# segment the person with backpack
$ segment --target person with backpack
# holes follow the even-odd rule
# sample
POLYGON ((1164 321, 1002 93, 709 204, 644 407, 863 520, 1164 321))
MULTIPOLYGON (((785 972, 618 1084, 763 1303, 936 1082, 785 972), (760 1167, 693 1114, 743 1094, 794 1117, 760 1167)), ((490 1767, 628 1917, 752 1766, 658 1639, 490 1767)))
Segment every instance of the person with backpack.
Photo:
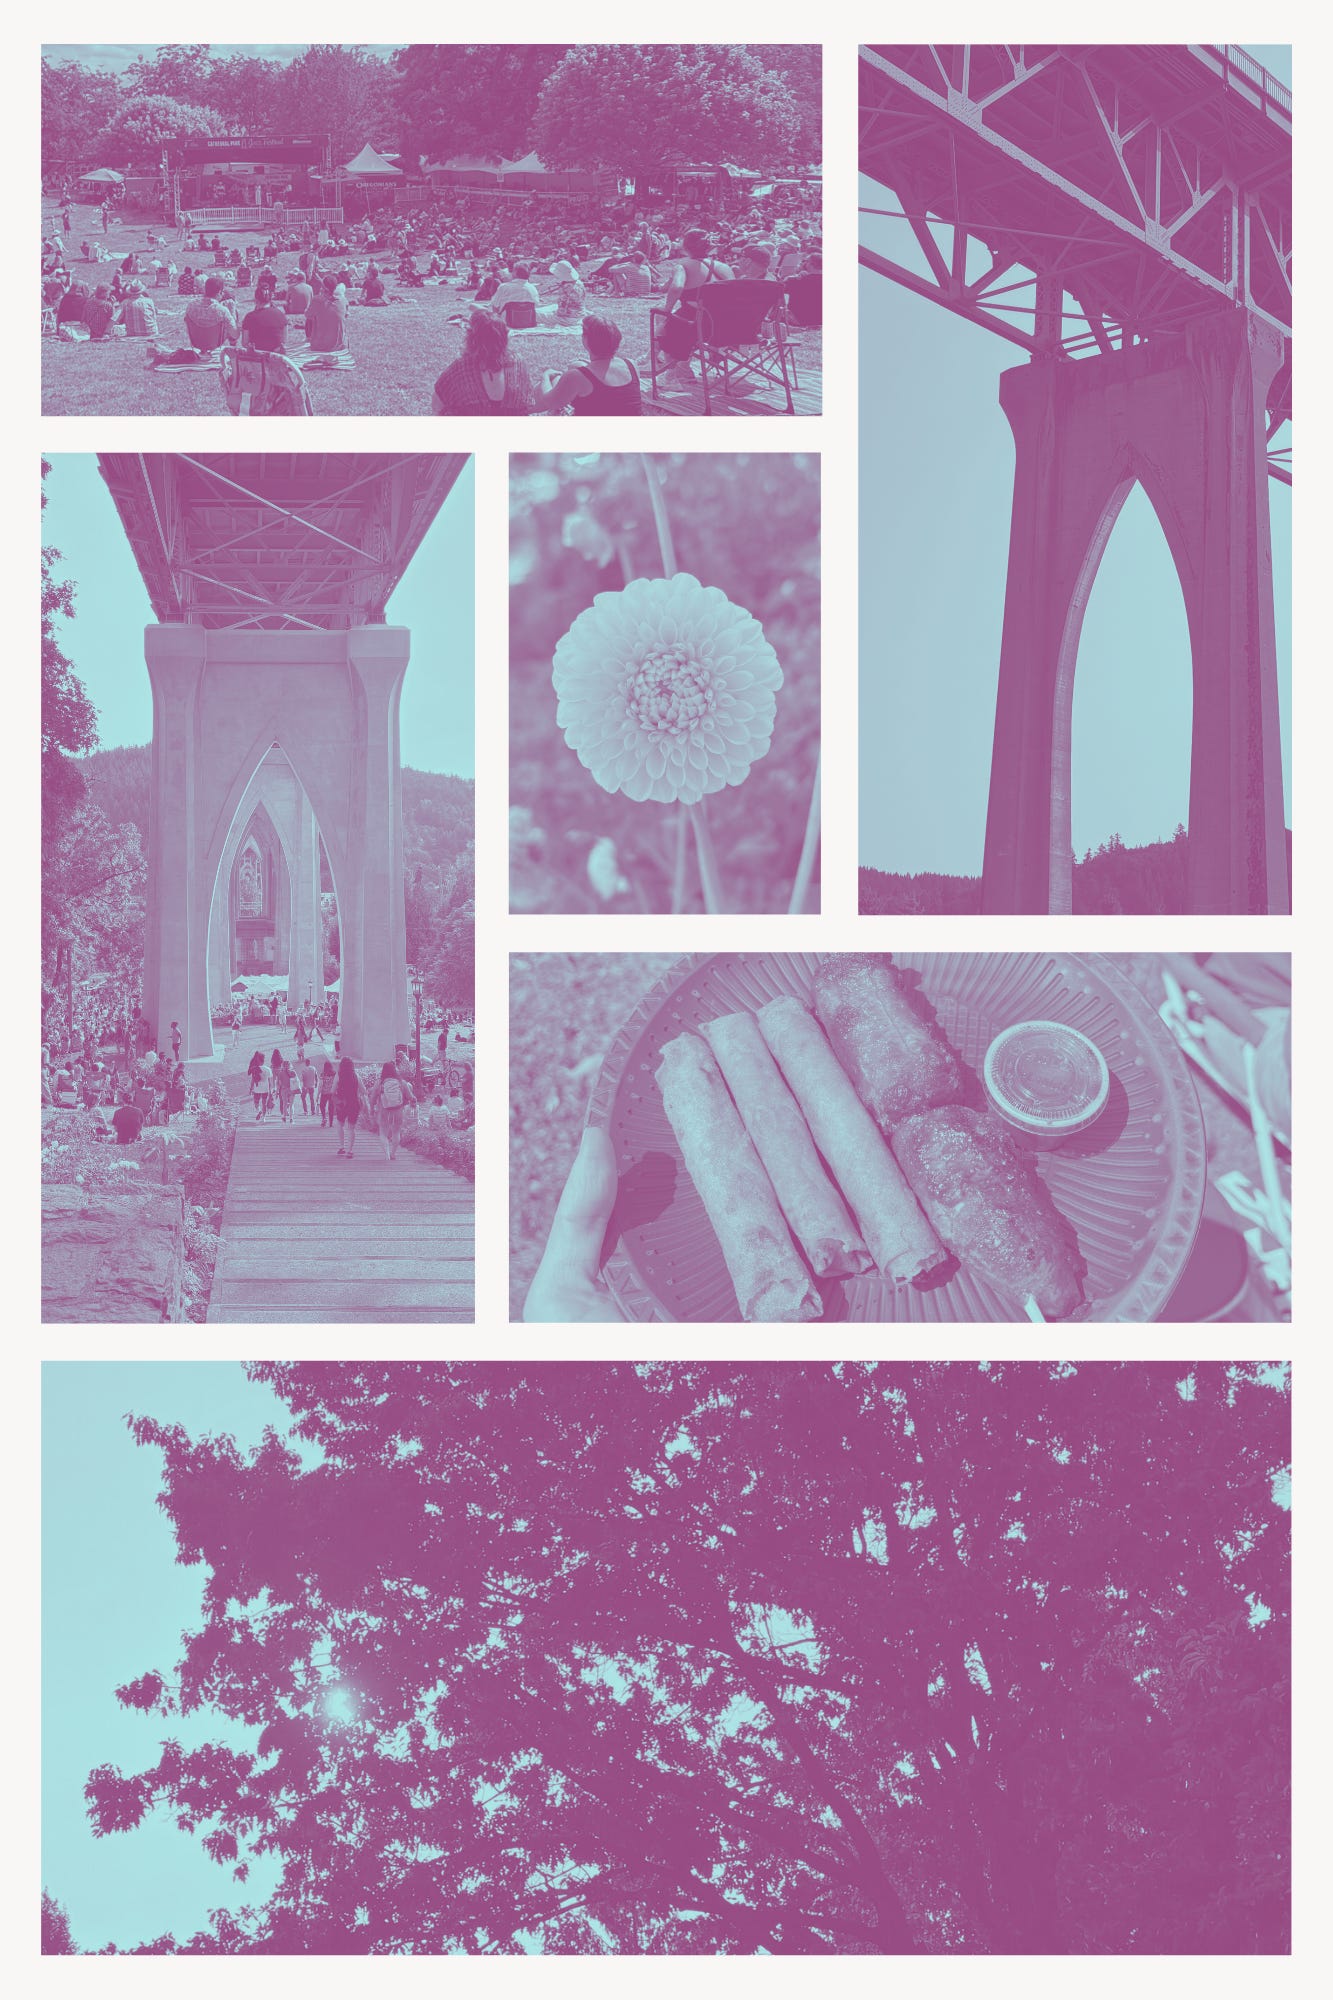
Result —
POLYGON ((371 1105, 377 1119, 386 1159, 391 1162, 395 1159, 401 1139, 403 1109, 411 1097, 410 1089, 400 1077, 395 1062, 387 1061, 383 1065, 380 1077, 371 1099, 371 1105))
POLYGON ((335 1122, 334 1103, 336 1092, 336 1075, 332 1061, 326 1058, 320 1079, 319 1093, 320 1105, 321 1127, 327 1124, 331 1130, 335 1122))

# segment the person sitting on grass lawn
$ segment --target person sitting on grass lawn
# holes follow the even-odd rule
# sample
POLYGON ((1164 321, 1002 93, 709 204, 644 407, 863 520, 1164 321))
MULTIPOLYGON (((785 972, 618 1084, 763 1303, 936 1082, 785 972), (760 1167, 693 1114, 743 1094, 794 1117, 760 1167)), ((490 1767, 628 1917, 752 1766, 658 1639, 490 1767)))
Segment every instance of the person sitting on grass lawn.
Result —
POLYGON ((156 339, 159 331, 155 302, 148 297, 142 284, 136 281, 131 284, 120 315, 127 336, 134 338, 147 338, 156 339))
POLYGON ((600 315, 589 313, 582 320, 582 337, 588 361, 563 372, 535 405, 536 415, 571 408, 579 415, 642 415, 641 381, 633 363, 618 353, 623 332, 614 322, 600 315))
POLYGON ((313 298, 306 315, 306 333, 309 346, 318 353, 344 352, 348 348, 346 325, 346 294, 331 275, 323 279, 319 293, 313 298))
POLYGON ((438 415, 529 414, 534 404, 533 388, 525 361, 511 348, 507 324, 490 310, 474 307, 469 318, 462 356, 447 367, 433 384, 432 413, 438 415))
POLYGON ((285 309, 288 316, 304 318, 312 301, 312 291, 303 274, 298 271, 293 273, 288 280, 285 301, 285 309))
POLYGON ((149 355, 149 366, 181 366, 201 362, 216 354, 224 344, 234 344, 238 337, 235 313, 224 297, 225 281, 216 276, 207 279, 203 296, 192 299, 185 312, 185 329, 191 345, 173 350, 153 349, 149 355))
POLYGON ((647 258, 641 252, 616 266, 612 274, 617 294, 621 296, 647 296, 653 292, 656 282, 652 267, 647 258))
POLYGON ((286 316, 283 308, 271 300, 262 304, 258 301, 245 317, 241 326, 242 343, 259 352, 280 352, 285 348, 286 316))
POLYGON ((76 281, 71 283, 61 298, 57 307, 57 325, 83 324, 84 306, 90 296, 88 287, 80 282, 76 281))
POLYGON ((106 338, 117 317, 117 307, 111 298, 108 285, 99 285, 91 298, 85 298, 82 309, 82 317, 92 340, 102 340, 106 338))
POLYGON ((582 314, 585 295, 585 286, 577 270, 568 260, 562 257, 553 262, 549 273, 556 281, 556 293, 554 319, 559 323, 568 324, 578 320, 582 314))
POLYGON ((191 297, 196 294, 196 278, 192 267, 187 265, 181 272, 178 281, 178 294, 182 296, 191 297))
POLYGON ((511 277, 500 283, 489 301, 492 311, 502 313, 510 303, 527 302, 536 307, 539 302, 539 294, 536 286, 531 280, 529 269, 526 264, 520 263, 515 266, 511 277))
POLYGON ((361 297, 361 304, 373 307, 383 307, 388 304, 384 284, 377 267, 373 263, 368 266, 361 297))

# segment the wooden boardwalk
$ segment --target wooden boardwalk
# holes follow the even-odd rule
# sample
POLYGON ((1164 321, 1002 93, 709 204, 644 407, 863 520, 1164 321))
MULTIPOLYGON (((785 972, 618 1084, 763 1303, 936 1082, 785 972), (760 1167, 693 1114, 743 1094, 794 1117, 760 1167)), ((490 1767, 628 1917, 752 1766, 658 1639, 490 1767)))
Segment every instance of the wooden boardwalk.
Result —
POLYGON ((472 1321, 474 1268, 473 1190, 469 1182, 402 1149, 391 1164, 376 1134, 360 1130, 352 1159, 337 1156, 337 1134, 297 1114, 297 1123, 285 1127, 273 1116, 262 1125, 242 1120, 235 1139, 208 1316, 209 1322, 387 1322, 456 1323, 472 1321))
MULTIPOLYGON (((750 383, 747 392, 727 395, 715 379, 711 389, 712 415, 788 415, 782 385, 750 383)), ((702 385, 697 379, 691 387, 667 387, 662 381, 654 398, 649 376, 645 372, 643 379, 645 410, 655 415, 699 416, 704 414, 702 385)), ((801 361, 799 365, 800 386, 793 385, 792 399, 796 416, 819 416, 822 412, 822 369, 801 361)))
POLYGON ((290 1030, 247 1029, 238 1048, 225 1050, 223 1082, 228 1095, 241 1101, 221 1226, 221 1238, 208 1309, 209 1323, 470 1323, 474 1315, 474 1209, 472 1184, 402 1148, 391 1164, 376 1133, 359 1128, 353 1158, 338 1157, 336 1133, 294 1107, 294 1124, 282 1125, 275 1109, 261 1126, 250 1112, 243 1067, 255 1045, 267 1051, 276 1041, 294 1056, 290 1030))

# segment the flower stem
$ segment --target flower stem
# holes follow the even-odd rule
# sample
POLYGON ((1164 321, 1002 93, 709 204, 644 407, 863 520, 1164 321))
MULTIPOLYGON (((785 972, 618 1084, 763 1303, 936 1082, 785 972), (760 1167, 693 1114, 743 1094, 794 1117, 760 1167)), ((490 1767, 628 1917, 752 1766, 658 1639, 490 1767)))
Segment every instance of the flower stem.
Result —
POLYGON ((677 566, 673 540, 665 498, 658 470, 650 454, 639 454, 648 486, 654 522, 660 550, 664 576, 669 578, 677 572, 677 566))
POLYGON ((671 910, 674 915, 683 911, 687 884, 689 825, 687 807, 678 804, 676 812, 672 896, 671 910))
POLYGON ((817 758, 802 848, 791 893, 788 914, 801 914, 804 910, 815 858, 819 846, 822 754, 817 758))
POLYGON ((705 909, 710 914, 721 914, 725 908, 717 862, 707 821, 705 801, 686 807, 694 834, 699 868, 701 887, 705 909))

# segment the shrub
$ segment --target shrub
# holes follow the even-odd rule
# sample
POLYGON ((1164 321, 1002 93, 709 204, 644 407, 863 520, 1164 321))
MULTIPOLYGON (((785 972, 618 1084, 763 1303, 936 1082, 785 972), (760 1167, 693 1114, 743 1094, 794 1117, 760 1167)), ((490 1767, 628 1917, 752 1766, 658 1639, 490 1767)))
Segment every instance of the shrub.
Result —
POLYGON ((475 1177, 475 1150, 473 1128, 455 1132, 439 1125, 423 1127, 405 1121, 402 1138, 403 1147, 434 1163, 461 1174, 471 1182, 475 1177))

